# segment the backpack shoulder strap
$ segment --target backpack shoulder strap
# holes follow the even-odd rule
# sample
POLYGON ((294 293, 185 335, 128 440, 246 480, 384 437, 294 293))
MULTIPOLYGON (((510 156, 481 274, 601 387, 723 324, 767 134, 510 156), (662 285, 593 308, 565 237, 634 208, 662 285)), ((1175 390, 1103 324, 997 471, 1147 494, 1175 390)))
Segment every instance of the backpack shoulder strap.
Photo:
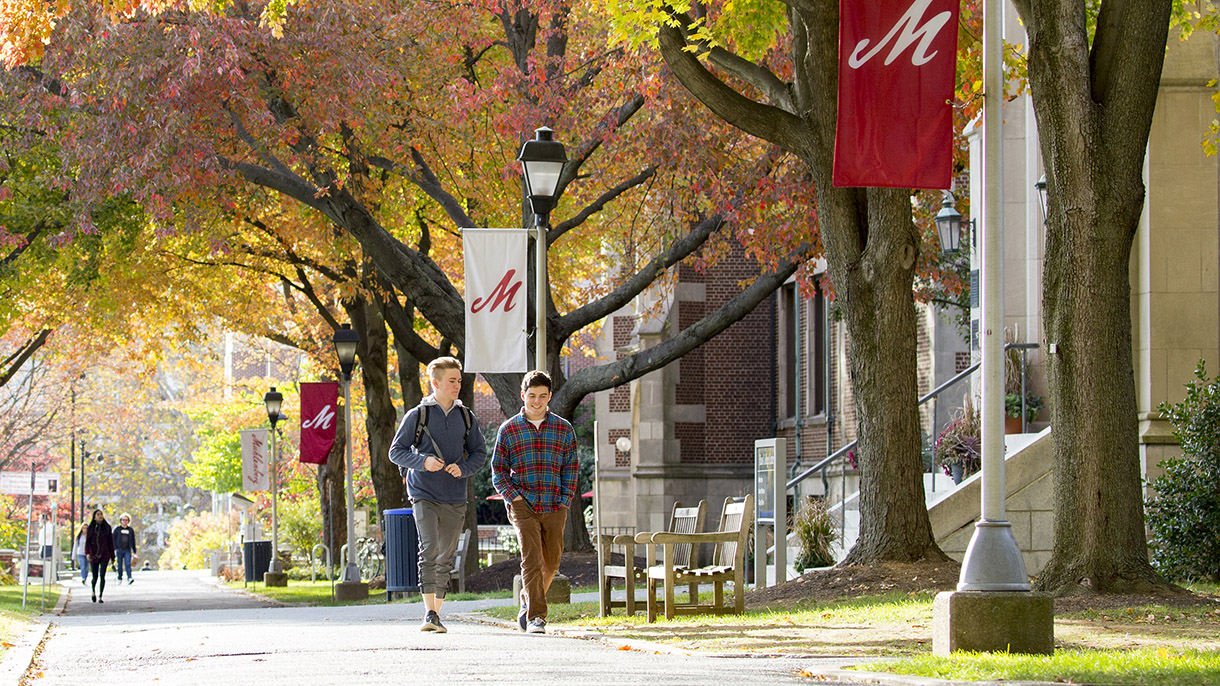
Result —
POLYGON ((413 441, 411 446, 417 446, 427 424, 428 406, 421 403, 418 407, 417 424, 413 441))

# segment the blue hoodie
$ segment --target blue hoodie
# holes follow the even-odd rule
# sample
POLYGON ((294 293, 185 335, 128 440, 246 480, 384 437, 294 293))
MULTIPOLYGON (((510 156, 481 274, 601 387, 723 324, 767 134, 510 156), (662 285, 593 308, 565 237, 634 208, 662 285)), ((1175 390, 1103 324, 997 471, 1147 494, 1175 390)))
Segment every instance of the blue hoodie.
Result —
POLYGON ((466 424, 460 408, 461 402, 456 400, 448 413, 441 409, 434 395, 429 395, 420 404, 429 406, 427 420, 428 432, 420 434, 419 445, 413 445, 420 408, 414 408, 405 415, 395 435, 389 451, 390 461, 409 470, 406 481, 408 494, 412 500, 427 500, 444 503, 464 503, 468 500, 466 480, 484 466, 487 460, 486 446, 476 418, 472 414, 469 435, 463 447, 463 438, 466 434, 466 424), (428 455, 438 456, 432 441, 433 437, 438 442, 446 465, 458 463, 462 476, 457 479, 443 470, 428 472, 423 466, 428 455))

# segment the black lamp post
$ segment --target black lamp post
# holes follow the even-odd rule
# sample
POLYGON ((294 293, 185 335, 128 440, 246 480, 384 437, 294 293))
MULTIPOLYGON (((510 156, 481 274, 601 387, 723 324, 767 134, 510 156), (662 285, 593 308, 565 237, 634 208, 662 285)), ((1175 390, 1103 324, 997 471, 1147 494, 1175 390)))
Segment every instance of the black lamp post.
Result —
POLYGON ((355 530, 353 475, 353 464, 351 452, 351 432, 350 385, 352 372, 355 365, 356 350, 360 339, 359 333, 351 329, 351 324, 343 324, 341 328, 335 332, 333 339, 341 371, 344 401, 345 423, 345 444, 347 527, 348 536, 347 551, 347 561, 342 578, 342 584, 360 584, 360 575, 356 560, 356 547, 353 538, 355 530))
POLYGON ((535 272, 536 282, 535 369, 547 369, 546 345, 547 263, 547 231, 549 227, 549 215, 555 204, 555 197, 564 166, 567 161, 565 146, 553 139, 553 131, 547 127, 541 127, 535 130, 535 138, 524 144, 517 159, 522 165, 527 194, 535 217, 536 239, 536 265, 535 272))
POLYGON ((935 217, 935 221, 940 239, 943 254, 947 255, 957 253, 960 248, 963 224, 973 226, 973 221, 963 222, 961 214, 953 206, 953 194, 945 191, 942 204, 942 208, 935 217))
POLYGON ((271 428, 271 453, 270 476, 272 495, 272 551, 268 571, 277 574, 281 571, 278 556, 278 458, 276 434, 276 425, 280 419, 280 410, 283 400, 282 394, 277 391, 275 387, 271 387, 263 398, 271 428))

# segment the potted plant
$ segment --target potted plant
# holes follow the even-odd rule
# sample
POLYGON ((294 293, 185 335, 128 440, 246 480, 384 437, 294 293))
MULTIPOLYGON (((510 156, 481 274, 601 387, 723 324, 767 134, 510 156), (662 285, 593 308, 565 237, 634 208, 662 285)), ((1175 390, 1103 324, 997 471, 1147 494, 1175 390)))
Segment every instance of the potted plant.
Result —
POLYGON ((934 455, 936 463, 957 483, 979 469, 981 465, 981 421, 978 413, 968 398, 965 405, 956 413, 951 423, 940 432, 934 446, 934 455))
MULTIPOLYGON (((1005 397, 1005 410, 1006 418, 1005 427, 1006 433, 1020 433, 1022 429, 1022 402, 1020 393, 1008 392, 1005 397)), ((1025 415, 1024 419, 1026 424, 1034 421, 1043 404, 1043 397, 1028 391, 1025 396, 1024 409, 1025 415)))

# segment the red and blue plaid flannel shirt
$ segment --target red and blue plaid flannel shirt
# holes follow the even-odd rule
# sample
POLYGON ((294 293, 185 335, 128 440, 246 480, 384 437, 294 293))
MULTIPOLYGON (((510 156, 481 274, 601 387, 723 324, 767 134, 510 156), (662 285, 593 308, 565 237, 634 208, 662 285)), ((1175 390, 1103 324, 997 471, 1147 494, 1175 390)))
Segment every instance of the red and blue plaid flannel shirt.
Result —
POLYGON ((577 491, 578 463, 575 434, 569 422, 548 411, 541 425, 537 428, 520 413, 504 422, 498 430, 492 457, 492 483, 497 492, 510 504, 518 496, 522 496, 534 511, 540 513, 554 512, 569 506, 577 491))

